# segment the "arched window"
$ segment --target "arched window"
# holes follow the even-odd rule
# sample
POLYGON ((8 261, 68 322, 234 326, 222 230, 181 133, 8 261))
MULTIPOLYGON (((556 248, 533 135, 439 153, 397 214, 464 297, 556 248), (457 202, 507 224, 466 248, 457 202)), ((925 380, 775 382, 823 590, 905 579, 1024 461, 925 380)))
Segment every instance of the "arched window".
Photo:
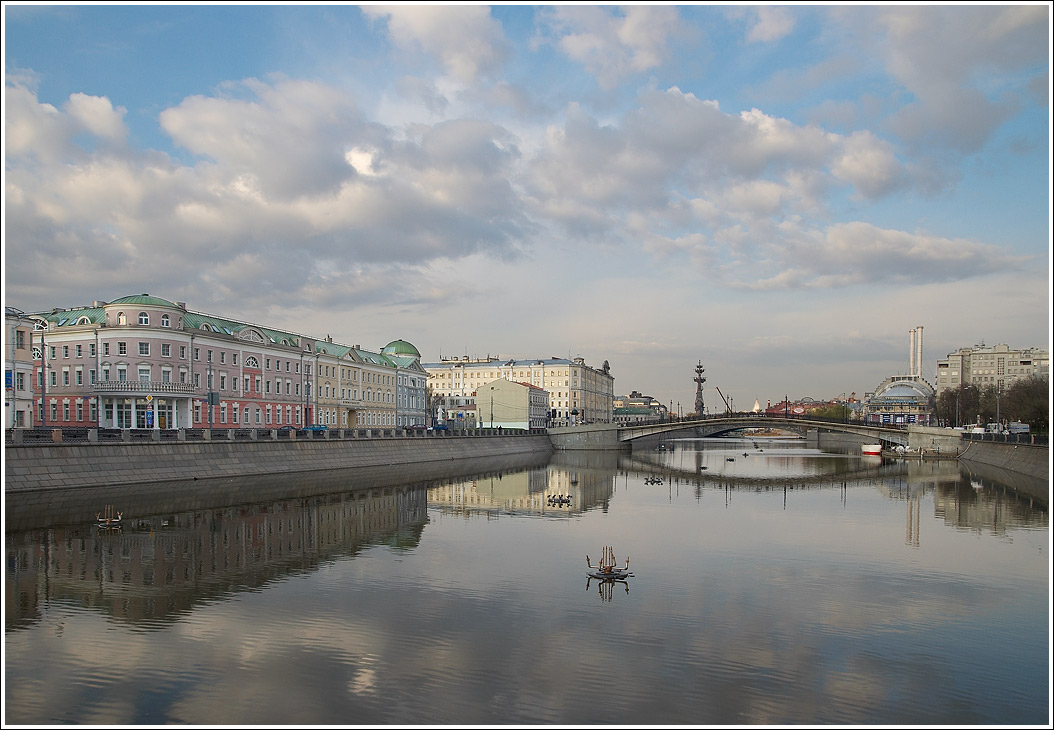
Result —
POLYGON ((257 359, 253 356, 249 356, 245 358, 245 367, 250 368, 259 368, 259 364, 257 359))
POLYGON ((149 325, 150 321, 149 315, 145 312, 140 312, 138 316, 138 325, 145 326, 149 325))
POLYGON ((161 326, 166 328, 170 327, 170 320, 168 315, 164 314, 161 318, 161 326))
POLYGON ((119 312, 117 316, 118 325, 127 325, 127 318, 124 312, 119 312))
POLYGON ((81 317, 76 320, 76 324, 81 325, 86 325, 90 324, 90 321, 88 317, 84 316, 81 317))

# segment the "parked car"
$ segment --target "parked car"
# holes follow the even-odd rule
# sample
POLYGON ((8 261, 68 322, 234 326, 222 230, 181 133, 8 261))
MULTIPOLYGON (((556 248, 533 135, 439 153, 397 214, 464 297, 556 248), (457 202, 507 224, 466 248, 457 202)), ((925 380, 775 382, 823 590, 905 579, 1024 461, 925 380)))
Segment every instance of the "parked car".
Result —
POLYGON ((292 431, 297 430, 297 427, 290 425, 284 425, 280 427, 277 430, 281 432, 288 431, 292 431))
POLYGON ((305 426, 304 430, 311 431, 324 431, 328 430, 328 426, 324 424, 314 424, 305 426))

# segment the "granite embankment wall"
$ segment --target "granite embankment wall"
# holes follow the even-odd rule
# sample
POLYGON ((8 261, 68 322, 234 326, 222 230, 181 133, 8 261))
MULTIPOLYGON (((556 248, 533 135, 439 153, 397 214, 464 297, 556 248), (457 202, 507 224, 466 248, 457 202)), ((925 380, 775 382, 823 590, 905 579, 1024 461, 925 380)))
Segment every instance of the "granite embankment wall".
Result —
POLYGON ((1051 467, 1049 446, 1016 445, 971 441, 966 443, 959 457, 959 461, 969 473, 971 478, 984 484, 988 481, 1011 489, 1021 495, 1035 500, 1044 505, 1050 505, 1050 483, 1051 467))
POLYGON ((202 441, 194 442, 25 445, 6 445, 4 451, 5 495, 43 491, 139 484, 155 484, 283 474, 294 474, 375 467, 384 467, 553 452, 547 435, 534 435, 425 438, 390 438, 330 440, 252 441, 202 441))
POLYGON ((1049 480, 1051 468, 1049 447, 1011 444, 990 443, 975 441, 964 442, 959 455, 960 460, 969 464, 976 464, 994 467, 1007 471, 1019 473, 1034 478, 1049 480))

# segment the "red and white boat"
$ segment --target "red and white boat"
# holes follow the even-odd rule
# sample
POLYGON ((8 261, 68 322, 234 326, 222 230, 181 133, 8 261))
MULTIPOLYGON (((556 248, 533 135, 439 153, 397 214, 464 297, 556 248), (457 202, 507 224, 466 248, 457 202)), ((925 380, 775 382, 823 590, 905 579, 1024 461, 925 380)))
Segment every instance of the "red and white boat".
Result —
POLYGON ((882 450, 882 444, 862 444, 861 447, 862 453, 866 455, 880 455, 882 450))

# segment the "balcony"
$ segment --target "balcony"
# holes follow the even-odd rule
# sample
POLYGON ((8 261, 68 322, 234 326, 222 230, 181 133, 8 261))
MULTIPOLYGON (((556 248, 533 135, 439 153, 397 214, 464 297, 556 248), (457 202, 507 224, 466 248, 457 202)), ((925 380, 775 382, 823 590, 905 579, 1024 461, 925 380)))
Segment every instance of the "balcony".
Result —
POLYGON ((93 392, 100 395, 148 395, 161 396, 165 395, 176 396, 190 396, 195 395, 196 389, 192 384, 160 381, 125 380, 107 380, 96 382, 93 387, 93 392))

